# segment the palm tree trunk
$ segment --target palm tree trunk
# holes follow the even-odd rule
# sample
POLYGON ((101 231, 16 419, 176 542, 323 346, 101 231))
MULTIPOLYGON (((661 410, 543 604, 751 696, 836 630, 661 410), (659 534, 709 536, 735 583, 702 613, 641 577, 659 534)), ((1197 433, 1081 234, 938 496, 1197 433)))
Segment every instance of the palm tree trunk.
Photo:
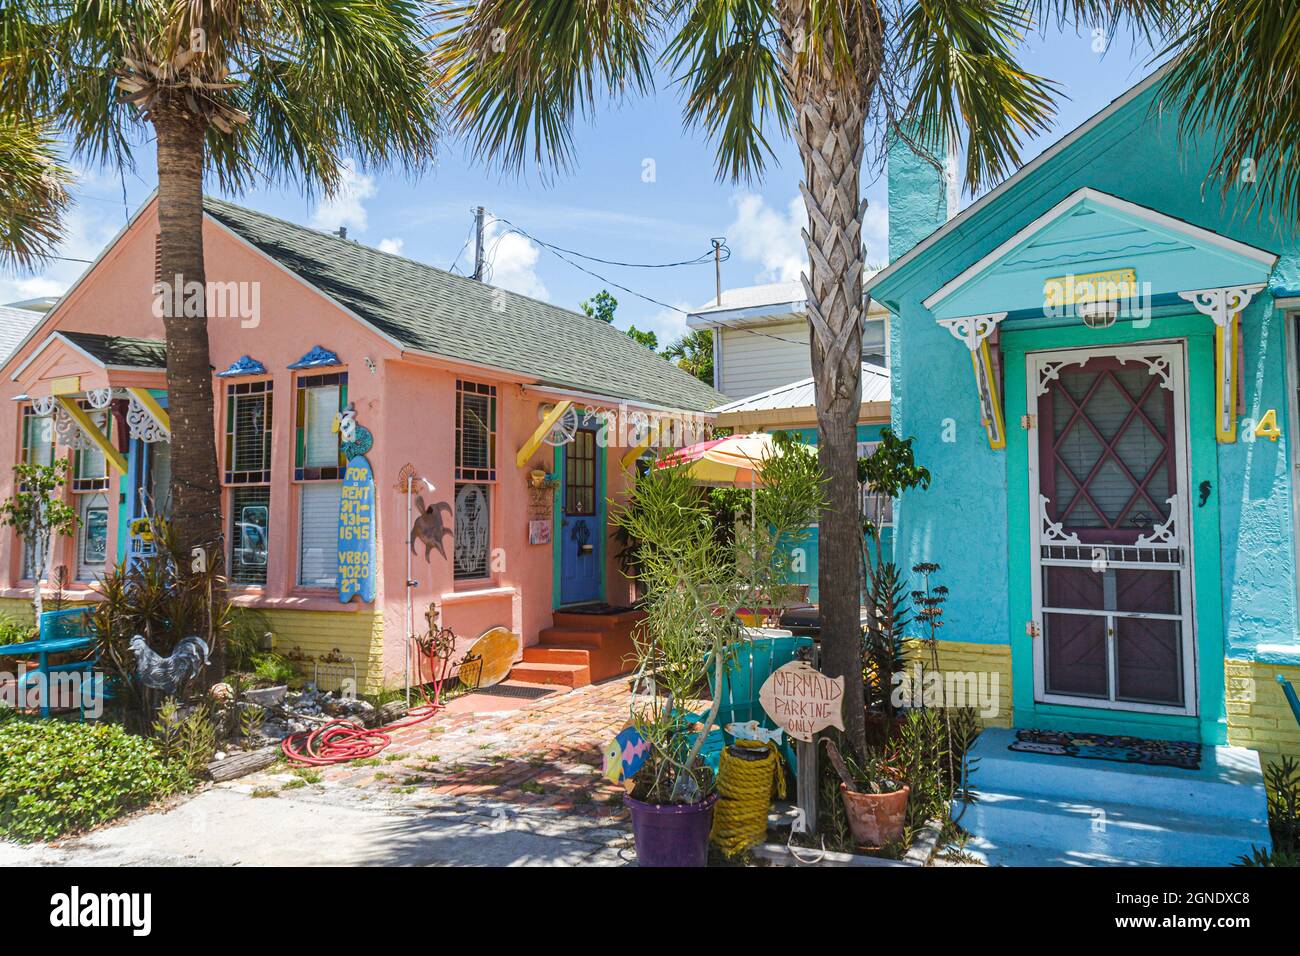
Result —
MULTIPOLYGON (((163 106, 151 114, 157 138, 158 194, 161 276, 165 292, 173 305, 179 300, 184 307, 164 312, 167 365, 167 381, 172 450, 172 524, 175 531, 180 560, 186 560, 194 547, 205 548, 209 567, 223 563, 221 492, 217 465, 213 390, 206 311, 206 288, 203 243, 203 195, 204 127, 184 110, 170 110, 163 106)), ((224 645, 212 648, 212 674, 224 676, 224 645)))
MULTIPOLYGON (((877 37, 854 36, 849 39, 860 67, 852 83, 821 65, 795 70, 793 50, 786 50, 786 82, 795 116, 792 131, 800 152, 804 177, 800 185, 810 221, 803 234, 810 266, 803 278, 810 325, 811 365, 815 381, 819 462, 827 479, 827 504, 819 519, 819 602, 821 629, 821 669, 831 677, 844 677, 843 715, 846 741, 860 759, 866 754, 860 615, 862 530, 857 472, 857 424, 861 402, 862 272, 864 264, 860 225, 865 208, 859 193, 867 108, 877 75, 871 53, 879 48, 877 37)), ((786 38, 800 36, 802 4, 786 0, 780 12, 786 38)))

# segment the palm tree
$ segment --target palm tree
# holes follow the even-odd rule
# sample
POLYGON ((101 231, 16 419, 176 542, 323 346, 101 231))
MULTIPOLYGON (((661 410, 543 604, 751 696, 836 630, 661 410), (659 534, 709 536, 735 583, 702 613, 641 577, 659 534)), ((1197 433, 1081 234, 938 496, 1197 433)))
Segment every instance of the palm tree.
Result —
POLYGON ((668 345, 662 354, 664 358, 674 362, 679 367, 707 384, 712 385, 714 380, 713 336, 709 329, 695 329, 684 334, 668 345))
POLYGON ((62 237, 61 217, 69 202, 67 190, 68 174, 58 165, 53 141, 43 125, 0 113, 0 266, 11 268, 28 268, 52 254, 62 237))
MULTIPOLYGON (((339 186, 349 161, 418 170, 434 157, 438 114, 418 6, 407 0, 5 0, 0 7, 0 109, 19 115, 47 115, 80 155, 98 163, 130 168, 132 146, 152 136, 156 145, 161 274, 184 289, 206 287, 202 233, 204 177, 210 173, 226 191, 238 192, 254 184, 290 182, 331 192, 339 186)), ((173 519, 183 550, 202 545, 217 560, 221 554, 221 503, 213 427, 213 390, 206 314, 201 302, 183 315, 164 314, 170 418, 172 423, 173 519)))
POLYGON ((860 753, 864 747, 858 592, 843 583, 858 580, 859 535, 856 436, 860 389, 860 341, 864 310, 861 175, 868 146, 877 157, 887 136, 898 135, 933 155, 952 133, 965 140, 965 183, 972 191, 1000 179, 1018 163, 1022 138, 1045 129, 1052 114, 1056 85, 1017 64, 1015 44, 1035 23, 1049 18, 1088 27, 1126 17, 1146 30, 1177 0, 480 0, 439 5, 434 60, 456 120, 483 158, 517 170, 531 161, 550 169, 571 166, 573 123, 605 100, 651 89, 657 65, 673 73, 684 90, 684 124, 704 130, 715 143, 718 176, 740 181, 763 174, 772 134, 793 136, 802 162, 801 190, 810 220, 804 235, 809 265, 803 278, 811 331, 821 465, 828 479, 828 504, 820 519, 820 570, 823 670, 847 678, 844 712, 848 740, 860 753))

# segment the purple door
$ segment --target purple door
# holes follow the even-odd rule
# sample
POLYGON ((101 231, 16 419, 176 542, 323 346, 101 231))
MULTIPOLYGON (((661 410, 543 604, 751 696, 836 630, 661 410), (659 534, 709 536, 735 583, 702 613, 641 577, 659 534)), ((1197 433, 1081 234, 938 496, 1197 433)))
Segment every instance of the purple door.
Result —
POLYGON ((1186 550, 1182 537, 1185 503, 1179 467, 1183 460, 1181 351, 1170 345, 1147 350, 1125 349, 1112 354, 1051 353, 1035 356, 1031 368, 1038 388, 1037 482, 1039 523, 1036 568, 1042 644, 1038 658, 1040 699, 1120 708, 1181 711, 1189 709, 1187 667, 1190 646, 1186 550))

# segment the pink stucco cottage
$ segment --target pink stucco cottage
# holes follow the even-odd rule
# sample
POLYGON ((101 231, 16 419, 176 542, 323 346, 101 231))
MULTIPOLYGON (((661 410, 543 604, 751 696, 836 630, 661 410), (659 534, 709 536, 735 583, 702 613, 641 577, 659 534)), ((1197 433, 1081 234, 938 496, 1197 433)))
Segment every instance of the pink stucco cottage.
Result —
MULTIPOLYGON (((693 441, 724 397, 603 322, 221 201, 209 200, 204 233, 218 450, 226 517, 227 564, 234 603, 265 612, 279 650, 308 660, 337 650, 354 660, 364 690, 401 683, 406 658, 409 598, 418 633, 430 605, 465 644, 492 627, 507 626, 519 639, 517 677, 572 686, 618 672, 621 660, 601 638, 626 626, 629 589, 608 524, 607 502, 625 489, 630 466, 649 444, 693 441), (374 552, 339 531, 359 493, 373 501, 374 552)), ((170 475, 162 322, 155 297, 156 205, 147 203, 52 311, 31 330, 0 371, 0 496, 12 493, 12 463, 71 456, 74 470, 68 493, 80 516, 76 536, 56 542, 53 565, 65 568, 72 600, 95 600, 99 576, 141 549, 129 525, 149 507, 165 509, 170 475)), ((15 534, 0 536, 0 611, 21 616, 32 593, 31 563, 15 534)))

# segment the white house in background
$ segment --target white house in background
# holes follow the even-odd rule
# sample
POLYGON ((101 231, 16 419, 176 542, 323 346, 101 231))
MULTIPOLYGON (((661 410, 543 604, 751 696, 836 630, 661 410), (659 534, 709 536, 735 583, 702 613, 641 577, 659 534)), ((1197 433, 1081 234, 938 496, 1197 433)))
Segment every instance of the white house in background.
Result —
POLYGON ((44 311, 23 307, 22 302, 7 306, 0 306, 0 363, 7 359, 13 350, 25 339, 32 328, 44 318, 44 311))
MULTIPOLYGON (((714 386, 732 399, 741 399, 801 382, 812 375, 805 293, 800 281, 735 288, 723 291, 720 298, 688 315, 687 324, 693 329, 712 329, 714 356, 714 386)), ((862 355, 863 363, 882 369, 888 369, 888 312, 872 302, 865 320, 862 355)), ((864 281, 874 274, 866 273, 864 281)))

